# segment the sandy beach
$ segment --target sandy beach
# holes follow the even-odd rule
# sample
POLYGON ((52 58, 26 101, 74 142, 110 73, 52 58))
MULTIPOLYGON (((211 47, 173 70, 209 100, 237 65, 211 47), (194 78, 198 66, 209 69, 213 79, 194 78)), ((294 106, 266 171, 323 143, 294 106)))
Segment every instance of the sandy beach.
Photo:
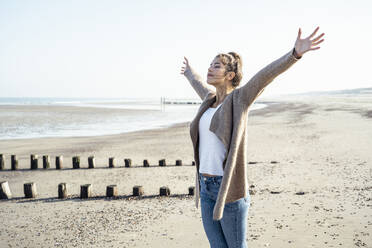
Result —
MULTIPOLYGON (((200 209, 195 208, 193 196, 188 196, 188 188, 194 185, 195 166, 191 165, 193 154, 188 122, 166 128, 111 135, 86 137, 22 139, 0 141, 0 152, 5 156, 5 170, 0 171, 0 181, 8 181, 13 199, 0 201, 0 218, 3 223, 0 227, 0 247, 209 247, 202 223, 200 209), (35 199, 24 199, 23 183, 36 182, 38 195, 35 199), (79 199, 81 184, 92 184, 93 198, 79 199), (58 183, 67 182, 70 197, 63 200, 58 199, 58 183), (106 185, 117 184, 119 198, 106 198, 106 185), (39 170, 30 170, 30 154, 39 154, 39 170), (10 157, 16 153, 19 163, 19 171, 10 171, 10 157), (141 184, 144 190, 144 197, 132 197, 132 187, 141 184), (42 155, 49 155, 51 159, 51 168, 47 170, 42 169, 42 155), (55 170, 55 156, 63 156, 64 170, 55 170), (80 156, 82 169, 72 169, 72 156, 80 156), (159 197, 159 188, 163 186, 169 186, 171 197, 159 197), (96 160, 96 168, 88 170, 88 157, 94 155, 96 160), (108 168, 108 157, 116 157, 117 168, 108 168), (124 168, 124 158, 132 159, 133 168, 124 168), (158 159, 166 159, 167 167, 158 167, 158 159), (148 159, 151 165, 148 169, 142 166, 144 159, 148 159), (176 158, 183 161, 183 166, 174 166, 176 158)), ((372 247, 372 105, 372 95, 341 96, 300 96, 273 98, 269 107, 249 112, 248 143, 248 181, 254 191, 249 212, 247 239, 249 247, 372 247)))

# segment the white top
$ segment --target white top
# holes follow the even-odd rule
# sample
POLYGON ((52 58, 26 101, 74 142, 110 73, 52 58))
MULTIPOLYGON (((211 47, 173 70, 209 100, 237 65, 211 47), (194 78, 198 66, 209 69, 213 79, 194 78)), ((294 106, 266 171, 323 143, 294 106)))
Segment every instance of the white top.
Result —
POLYGON ((226 149, 224 145, 218 137, 214 133, 209 130, 211 120, 215 112, 221 105, 221 104, 214 108, 210 108, 205 111, 201 117, 199 123, 199 155, 200 163, 199 172, 208 174, 213 175, 223 176, 224 173, 223 168, 223 163, 225 156, 226 149))

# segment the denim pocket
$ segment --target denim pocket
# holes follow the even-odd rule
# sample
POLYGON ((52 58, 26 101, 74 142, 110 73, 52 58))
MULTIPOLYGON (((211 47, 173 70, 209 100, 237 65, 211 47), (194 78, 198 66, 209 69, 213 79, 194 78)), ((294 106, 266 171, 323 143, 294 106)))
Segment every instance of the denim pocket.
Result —
POLYGON ((239 207, 239 206, 243 200, 243 198, 241 198, 237 200, 232 202, 226 203, 225 204, 225 209, 228 210, 232 210, 234 211, 238 209, 239 207))
POLYGON ((245 208, 250 206, 250 196, 248 195, 247 197, 243 197, 238 199, 239 200, 232 201, 234 202, 225 203, 225 208, 228 210, 236 210, 240 208, 245 208))
POLYGON ((222 177, 217 177, 214 179, 214 183, 219 186, 220 186, 222 181, 222 177))
POLYGON ((209 192, 213 194, 217 197, 219 190, 220 186, 219 188, 219 184, 214 181, 210 181, 205 184, 207 184, 207 188, 209 192))

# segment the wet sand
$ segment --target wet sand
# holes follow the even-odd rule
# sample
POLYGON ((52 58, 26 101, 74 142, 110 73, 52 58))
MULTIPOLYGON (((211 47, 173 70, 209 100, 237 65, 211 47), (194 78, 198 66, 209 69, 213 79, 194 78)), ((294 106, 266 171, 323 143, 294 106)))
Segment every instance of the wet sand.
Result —
MULTIPOLYGON (((188 186, 194 186, 195 167, 190 165, 193 158, 192 144, 189 135, 189 123, 182 123, 169 128, 142 131, 113 135, 89 137, 22 139, 0 141, 0 153, 4 154, 6 171, 0 171, 0 181, 8 181, 14 199, 0 201, 0 217, 3 223, 0 228, 0 247, 165 247, 210 247, 202 226, 200 210, 195 208, 193 196, 188 196, 188 186), (41 155, 49 155, 51 159, 51 168, 47 170, 39 169, 35 171, 30 170, 30 154, 39 154, 39 168, 42 167, 41 155), (36 182, 38 196, 34 199, 24 199, 23 183, 36 182), (80 200, 80 185, 91 183, 94 197, 80 200), (70 197, 64 200, 57 199, 58 185, 61 181, 67 183, 70 197), (119 198, 105 198, 106 185, 117 184, 119 198), (10 171, 10 154, 16 154, 19 161, 19 171, 10 171), (143 185, 145 195, 139 198, 131 196, 134 185, 143 185), (55 156, 63 155, 65 170, 55 171, 55 156), (158 197, 160 186, 169 186, 171 197, 158 197), (72 170, 72 157, 79 155, 82 169, 72 170), (97 169, 88 169, 87 157, 95 155, 97 169), (117 168, 108 168, 108 157, 116 157, 117 168), (131 158, 134 167, 124 168, 124 158, 131 158), (158 160, 166 158, 167 167, 158 167, 158 160), (148 169, 142 167, 143 159, 148 159, 151 165, 148 169), (174 166, 176 159, 182 159, 184 166, 174 166)), ((372 97, 344 96, 285 97, 272 99, 275 103, 266 108, 250 112, 248 132, 248 180, 254 192, 249 213, 247 237, 249 247, 372 247, 371 237, 372 223, 372 174, 372 127, 372 97)))

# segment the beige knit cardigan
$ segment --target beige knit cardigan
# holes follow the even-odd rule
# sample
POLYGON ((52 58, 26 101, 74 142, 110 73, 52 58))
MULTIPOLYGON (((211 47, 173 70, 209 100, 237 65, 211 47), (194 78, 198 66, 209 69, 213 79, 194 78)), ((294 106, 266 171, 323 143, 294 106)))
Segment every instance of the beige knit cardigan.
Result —
MULTIPOLYGON (((224 173, 213 212, 213 220, 219 220, 222 218, 225 204, 233 202, 243 197, 247 197, 248 192, 247 169, 247 161, 246 157, 247 149, 247 133, 248 109, 263 90, 276 77, 285 71, 301 58, 294 57, 294 49, 290 49, 292 50, 262 69, 256 74, 243 86, 235 89, 227 95, 222 104, 212 117, 209 130, 215 134, 222 142, 226 148, 225 159, 223 163, 223 167, 224 173)), ((201 78, 197 75, 191 67, 187 67, 184 73, 187 79, 203 101, 195 117, 190 124, 190 133, 194 151, 194 157, 196 165, 195 194, 195 202, 196 208, 198 208, 200 196, 199 173, 199 156, 198 152, 199 138, 199 121, 204 112, 216 101, 216 93, 207 87, 206 83, 202 82, 201 78)))

